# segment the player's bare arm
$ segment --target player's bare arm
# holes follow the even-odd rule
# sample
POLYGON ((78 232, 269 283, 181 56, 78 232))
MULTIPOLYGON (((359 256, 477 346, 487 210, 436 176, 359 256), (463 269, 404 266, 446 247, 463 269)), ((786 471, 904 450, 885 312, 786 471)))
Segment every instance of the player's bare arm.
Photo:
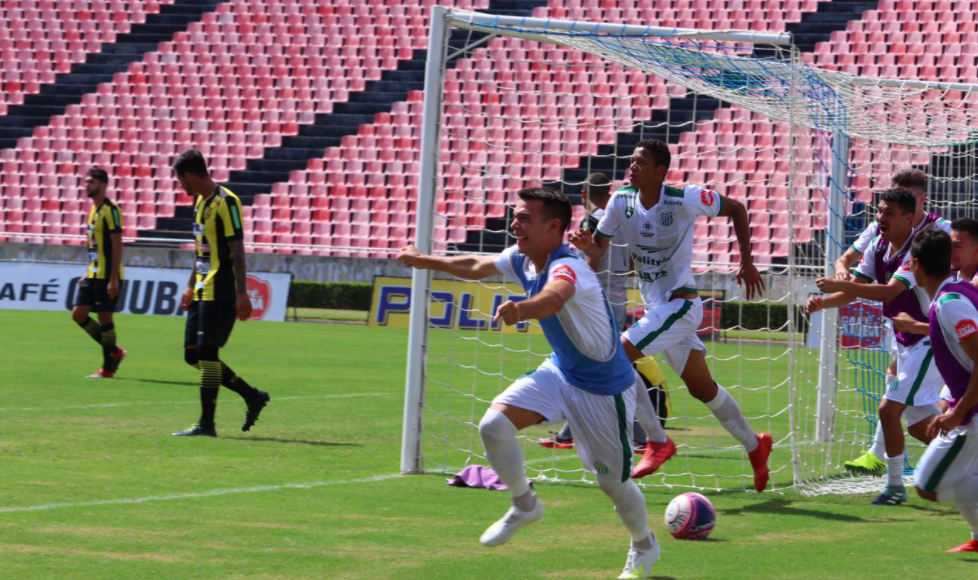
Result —
POLYGON ((417 269, 434 270, 450 274, 468 280, 478 280, 501 274, 495 265, 495 255, 484 255, 468 254, 456 256, 433 256, 420 253, 414 245, 409 245, 402 249, 396 259, 407 266, 417 269))
POLYGON ((513 325, 521 321, 532 319, 543 319, 555 315, 574 294, 575 290, 573 283, 563 280, 552 280, 546 284, 541 292, 531 298, 519 302, 507 301, 498 308, 492 322, 501 320, 508 325, 513 325))
POLYGON ((238 320, 245 321, 250 318, 252 311, 252 305, 247 292, 247 271, 244 244, 242 240, 234 240, 228 242, 236 284, 236 307, 238 320))
POLYGON ((569 241, 586 255, 588 259, 588 263, 594 271, 598 271, 600 267, 600 261, 603 255, 611 243, 611 238, 606 237, 599 235, 594 235, 592 231, 586 228, 582 228, 572 233, 569 237, 569 241))
POLYGON ((852 277, 850 269, 862 259, 863 254, 851 247, 835 262, 835 277, 840 280, 851 281, 852 277))
POLYGON ((846 281, 835 278, 821 278, 816 280, 816 284, 822 292, 840 292, 850 294, 858 298, 881 302, 889 302, 895 299, 909 287, 894 276, 886 285, 864 283, 865 279, 857 277, 854 281, 846 281))
POLYGON ((190 276, 187 287, 181 297, 181 308, 186 311, 190 308, 193 302, 194 290, 196 283, 197 270, 196 269, 196 263, 194 263, 191 268, 190 276))
POLYGON ((764 281, 753 263, 751 248, 749 220, 746 208, 741 202, 721 195, 723 207, 720 215, 732 219, 740 253, 740 262, 736 274, 737 283, 745 287, 747 301, 764 294, 765 288, 764 281))
POLYGON ((111 271, 112 273, 107 285, 107 293, 109 297, 114 299, 118 296, 120 287, 120 278, 119 274, 122 262, 123 245, 121 232, 110 234, 110 242, 113 254, 112 257, 111 271))
MULTIPOLYGON (((897 332, 913 334, 929 335, 929 327, 928 323, 918 321, 904 311, 891 318, 894 328, 897 332)), ((896 374, 895 372, 890 374, 896 374)))
POLYGON ((930 423, 927 430, 928 436, 933 438, 942 433, 947 433, 960 425, 968 413, 978 402, 978 334, 973 334, 959 343, 974 365, 965 394, 957 403, 954 408, 936 416, 930 423))

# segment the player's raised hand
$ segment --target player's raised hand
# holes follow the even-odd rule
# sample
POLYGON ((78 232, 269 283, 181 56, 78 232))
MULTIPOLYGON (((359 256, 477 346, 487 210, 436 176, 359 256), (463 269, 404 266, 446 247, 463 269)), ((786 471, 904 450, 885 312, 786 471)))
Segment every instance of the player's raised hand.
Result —
POLYGON ((828 293, 844 291, 844 289, 846 282, 835 278, 820 278, 816 280, 816 284, 820 291, 824 293, 828 293))
POLYGON ((245 292, 237 293, 236 306, 237 319, 241 321, 245 321, 249 319, 252 313, 253 307, 249 295, 245 292))
POLYGON ((812 296, 808 298, 806 305, 806 314, 810 315, 821 310, 823 306, 823 298, 820 296, 812 296))
POLYGON ((494 324, 501 320, 507 325, 511 326, 517 324, 520 320, 519 308, 517 303, 509 299, 498 307, 492 321, 494 324))
POLYGON ((417 258, 422 255, 413 244, 411 244, 401 249, 397 256, 396 260, 410 267, 417 267, 417 258))
POLYGON ((569 241, 576 247, 583 252, 587 252, 592 243, 592 231, 586 228, 581 228, 569 235, 569 241))
POLYGON ((739 286, 744 286, 747 300, 751 300, 753 298, 762 296, 765 290, 765 285, 763 279, 755 266, 751 263, 741 263, 738 268, 736 274, 736 280, 739 286))

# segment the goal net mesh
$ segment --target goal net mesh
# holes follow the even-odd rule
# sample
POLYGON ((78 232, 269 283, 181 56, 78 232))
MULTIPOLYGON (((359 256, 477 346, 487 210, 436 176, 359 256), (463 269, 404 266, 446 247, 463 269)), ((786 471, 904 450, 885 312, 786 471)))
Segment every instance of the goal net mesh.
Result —
MULTIPOLYGON (((600 31, 588 24, 550 29, 543 23, 488 22, 471 13, 448 12, 456 27, 443 48, 448 58, 442 72, 433 240, 435 253, 497 253, 510 244, 508 221, 519 188, 545 185, 565 191, 575 204, 574 228, 587 215, 579 194, 588 174, 602 171, 620 187, 635 143, 648 137, 666 141, 674 154, 668 184, 701 184, 746 204, 750 215, 754 261, 763 274, 768 292, 749 303, 733 277, 739 259, 731 222, 727 218, 699 219, 694 230, 694 269, 706 312, 701 332, 713 377, 731 393, 756 431, 770 431, 776 444, 770 460, 772 489, 796 487, 807 493, 866 491, 879 483, 844 476, 841 463, 862 453, 871 442, 884 371, 889 362, 877 304, 858 304, 842 312, 831 354, 836 368, 835 403, 830 413, 817 414, 821 371, 819 322, 804 317, 804 303, 826 271, 827 255, 840 254, 873 218, 872 190, 888 187, 891 174, 900 169, 917 166, 931 175, 931 209, 949 217, 973 214, 974 152, 970 144, 975 100, 971 92, 907 83, 875 82, 807 66, 791 45, 715 39, 710 33, 663 34, 600 31), (834 161, 833 135, 850 140, 842 174, 834 161), (816 423, 827 416, 832 423, 827 430, 816 423)), ((424 379, 419 457, 422 471, 453 473, 471 464, 487 464, 476 425, 494 397, 551 353, 536 321, 509 327, 491 324, 492 312, 504 300, 522 295, 520 288, 492 279, 477 283, 436 275, 427 297, 415 297, 415 305, 427 306, 430 325, 423 339, 424 379)), ((743 450, 659 357, 668 396, 658 409, 680 452, 641 484, 699 489, 752 489, 752 471, 743 450)), ((544 425, 521 432, 529 477, 539 480, 592 481, 574 451, 545 448, 537 443, 561 425, 544 425)), ((636 279, 629 276, 628 317, 631 322, 643 312, 636 279)))

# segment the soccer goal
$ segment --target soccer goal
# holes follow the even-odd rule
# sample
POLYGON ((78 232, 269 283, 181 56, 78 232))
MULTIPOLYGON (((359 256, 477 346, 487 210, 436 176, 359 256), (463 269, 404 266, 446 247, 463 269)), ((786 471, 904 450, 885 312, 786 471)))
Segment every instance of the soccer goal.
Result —
MULTIPOLYGON (((694 267, 706 310, 702 331, 713 375, 737 400, 754 429, 773 433, 771 489, 796 488, 806 493, 858 491, 873 483, 844 475, 842 463, 864 452, 871 440, 888 356, 878 305, 863 303, 808 320, 803 308, 819 277, 833 274, 834 261, 873 218, 873 190, 888 187, 895 171, 915 166, 930 175, 930 209, 950 218, 975 214, 976 87, 966 84, 871 79, 812 67, 787 34, 701 30, 496 16, 437 7, 433 8, 425 80, 416 240, 422 253, 497 252, 509 244, 508 217, 518 188, 545 185, 565 191, 579 207, 581 187, 591 172, 602 172, 621 185, 634 145, 643 138, 662 139, 673 147, 673 161, 667 184, 703 184, 746 204, 750 212, 754 259, 768 284, 766 296, 748 303, 732 276, 738 260, 732 227, 725 218, 703 219, 696 225, 694 267)), ((550 353, 535 322, 505 328, 490 323, 494 308, 520 290, 498 280, 474 283, 417 271, 413 274, 401 469, 405 472, 453 472, 485 460, 476 425, 493 397, 550 353)), ((698 489, 751 489, 751 467, 742 449, 660 361, 667 375, 668 402, 658 408, 680 452, 643 484, 698 489)), ((536 443, 558 424, 522 432, 529 476, 538 480, 591 481, 572 451, 543 448, 536 443)), ((630 279, 629 316, 641 316, 636 279, 630 279)), ((910 446, 911 461, 921 449, 910 446)))

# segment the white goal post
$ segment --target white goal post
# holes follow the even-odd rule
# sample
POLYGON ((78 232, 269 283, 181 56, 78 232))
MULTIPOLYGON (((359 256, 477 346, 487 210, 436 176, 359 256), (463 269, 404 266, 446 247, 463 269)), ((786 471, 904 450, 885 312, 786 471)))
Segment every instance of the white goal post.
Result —
MULTIPOLYGON (((769 297, 756 302, 767 322, 747 324, 746 305, 728 279, 734 265, 717 258, 733 254, 722 225, 708 224, 696 267, 700 281, 717 290, 715 304, 740 312, 734 324, 712 321, 711 334, 724 340, 710 362, 714 368, 734 368, 728 378, 749 419, 772 425, 781 466, 771 465, 783 484, 810 493, 850 491, 866 483, 842 478, 840 463, 866 445, 873 421, 872 399, 880 394, 886 351, 873 305, 847 312, 844 325, 835 309, 808 323, 797 316, 817 276, 831 276, 858 214, 894 168, 919 165, 928 169, 932 203, 951 217, 974 214, 975 155, 978 84, 864 78, 812 67, 793 44, 790 34, 702 30, 489 15, 437 6, 432 8, 424 87, 415 246, 423 253, 498 252, 499 225, 517 183, 553 185, 575 196, 582 180, 567 176, 605 160, 618 172, 618 160, 630 155, 627 135, 664 136, 682 152, 685 143, 710 162, 697 167, 693 156, 673 155, 685 177, 727 175, 716 189, 744 192, 763 219, 757 241, 771 256, 754 254, 768 278, 769 297), (546 79, 632 79, 641 74, 650 91, 618 91, 556 80, 534 83, 534 71, 546 71, 546 79), (542 171, 521 170, 539 159, 542 171), (633 117, 631 111, 653 114, 651 119, 633 117), (600 114, 593 122, 584 115, 594 109, 600 114), (580 146, 572 141, 575 135, 587 135, 580 146), (488 216, 466 214, 486 207, 488 216), (577 113, 559 113, 568 103, 577 113), (744 128, 753 122, 757 138, 744 128), (462 71, 452 67, 467 60, 462 71)), ((453 471, 482 458, 476 425, 491 395, 544 356, 531 323, 515 335, 479 322, 491 317, 490 295, 506 291, 501 281, 471 287, 415 269, 411 281, 401 472, 453 471), (470 325, 450 321, 454 313, 470 325)), ((666 424, 687 430, 689 460, 650 483, 680 487, 719 488, 746 482, 742 459, 697 407, 679 402, 678 385, 670 385, 673 410, 666 424)), ((539 479, 588 480, 566 457, 538 451, 528 462, 543 466, 529 475, 539 479)))

